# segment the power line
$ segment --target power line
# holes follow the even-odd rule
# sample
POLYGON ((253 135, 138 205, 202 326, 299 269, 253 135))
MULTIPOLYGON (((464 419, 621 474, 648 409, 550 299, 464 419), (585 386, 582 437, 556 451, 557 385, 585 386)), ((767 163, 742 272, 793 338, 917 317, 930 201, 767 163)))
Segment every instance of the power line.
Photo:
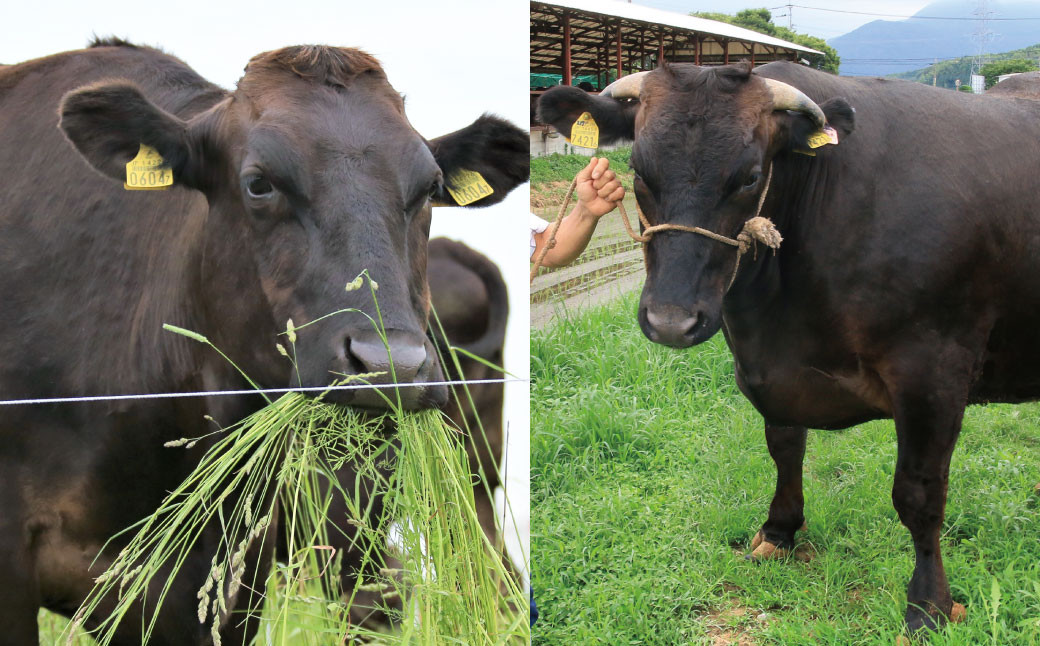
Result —
MULTIPOLYGON (((784 9, 790 7, 835 13, 850 14, 872 16, 911 19, 944 20, 967 21, 973 21, 978 19, 974 17, 953 17, 931 16, 903 15, 844 10, 796 5, 784 5, 771 8, 770 10, 784 9)), ((1019 18, 988 18, 988 20, 995 21, 1027 21, 1040 20, 1040 17, 1021 17, 1019 18)))

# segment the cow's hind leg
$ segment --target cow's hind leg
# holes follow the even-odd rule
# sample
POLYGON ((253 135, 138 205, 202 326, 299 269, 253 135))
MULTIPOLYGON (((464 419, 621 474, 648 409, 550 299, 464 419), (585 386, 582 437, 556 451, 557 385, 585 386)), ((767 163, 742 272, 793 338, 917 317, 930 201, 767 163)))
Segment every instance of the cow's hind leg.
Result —
MULTIPOLYGON (((915 567, 907 591, 906 623, 911 632, 938 628, 949 618, 956 620, 963 616, 964 608, 953 602, 940 551, 940 533, 944 517, 951 457, 960 431, 966 400, 967 386, 909 372, 894 389, 893 403, 898 443, 898 453, 892 493, 893 503, 901 521, 911 533, 915 551, 915 567)), ((959 374, 968 375, 971 371, 963 370, 959 374)))
POLYGON ((781 557, 793 550, 795 533, 804 525, 803 505, 802 470, 805 451, 807 432, 805 427, 780 427, 766 424, 765 432, 768 449, 777 469, 776 489, 770 506, 768 519, 752 541, 750 559, 755 560, 781 557))

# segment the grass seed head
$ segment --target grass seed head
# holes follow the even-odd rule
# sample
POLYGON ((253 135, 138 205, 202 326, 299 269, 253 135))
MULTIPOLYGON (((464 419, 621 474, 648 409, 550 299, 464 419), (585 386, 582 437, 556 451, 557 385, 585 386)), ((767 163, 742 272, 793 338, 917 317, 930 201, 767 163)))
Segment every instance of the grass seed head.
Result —
POLYGON ((349 292, 354 291, 358 289, 362 286, 363 282, 363 274, 359 274, 356 278, 346 284, 345 291, 349 292))
POLYGON ((286 329, 286 333, 288 340, 289 338, 290 343, 295 344, 297 337, 293 321, 290 317, 287 321, 286 329))

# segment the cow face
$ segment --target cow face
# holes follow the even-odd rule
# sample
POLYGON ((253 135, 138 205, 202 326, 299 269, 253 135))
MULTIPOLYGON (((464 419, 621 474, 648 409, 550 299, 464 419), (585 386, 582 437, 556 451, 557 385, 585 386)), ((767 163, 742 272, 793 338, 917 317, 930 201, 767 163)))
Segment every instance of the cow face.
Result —
MULTIPOLYGON (((639 205, 650 224, 670 223, 698 227, 735 239, 746 221, 755 215, 772 159, 783 150, 811 150, 809 138, 828 125, 824 111, 836 116, 844 135, 851 131, 852 109, 841 99, 826 103, 823 110, 792 86, 753 75, 749 64, 708 68, 689 65, 671 65, 622 79, 595 98, 570 87, 546 92, 540 104, 541 118, 566 133, 577 116, 589 111, 599 125, 602 142, 630 138, 634 140, 631 164, 636 173, 634 188, 639 205)), ((646 247, 647 276, 639 308, 639 325, 650 340, 676 347, 686 347, 709 339, 722 325, 722 301, 733 277, 737 261, 736 248, 689 232, 664 231, 655 233, 646 247)))
MULTIPOLYGON (((284 375, 306 386, 323 386, 342 376, 381 372, 369 382, 422 383, 444 379, 426 330, 430 296, 425 274, 432 201, 453 202, 444 185, 460 170, 478 171, 495 191, 472 205, 481 206, 496 202, 527 178, 527 141, 522 130, 486 115, 469 127, 433 141, 424 140, 408 123, 401 97, 391 88, 377 60, 357 50, 322 47, 294 47, 259 55, 251 60, 235 92, 186 122, 154 105, 132 85, 112 81, 74 91, 63 100, 61 128, 96 169, 122 181, 125 165, 143 143, 156 149, 170 166, 177 182, 205 193, 210 206, 209 238, 214 257, 249 265, 250 287, 262 294, 263 318, 282 331, 290 318, 297 329, 294 371, 273 351, 275 338, 250 339, 284 375), (371 279, 357 289, 344 288, 364 271, 371 279)), ((407 408, 441 405, 447 397, 445 386, 400 388, 400 401, 407 408)), ((335 391, 328 400, 365 406, 381 406, 385 401, 377 392, 335 391)), ((239 302, 226 302, 226 315, 234 318, 239 302)), ((256 312, 239 320, 257 320, 256 312)))

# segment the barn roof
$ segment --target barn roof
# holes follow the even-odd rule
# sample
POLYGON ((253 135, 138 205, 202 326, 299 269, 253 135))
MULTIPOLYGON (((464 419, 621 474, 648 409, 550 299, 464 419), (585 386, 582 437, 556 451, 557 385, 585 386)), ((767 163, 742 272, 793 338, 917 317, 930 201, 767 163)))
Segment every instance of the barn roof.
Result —
POLYGON ((630 63, 640 56, 654 52, 661 45, 688 52, 687 44, 694 43, 706 57, 705 64, 724 62, 722 58, 750 57, 760 62, 781 58, 822 57, 823 53, 807 47, 730 24, 613 0, 531 0, 531 72, 559 72, 562 49, 563 16, 566 16, 570 31, 571 55, 574 67, 603 68, 607 51, 614 49, 619 41, 630 63), (711 53, 718 54, 719 61, 712 57, 711 53))

